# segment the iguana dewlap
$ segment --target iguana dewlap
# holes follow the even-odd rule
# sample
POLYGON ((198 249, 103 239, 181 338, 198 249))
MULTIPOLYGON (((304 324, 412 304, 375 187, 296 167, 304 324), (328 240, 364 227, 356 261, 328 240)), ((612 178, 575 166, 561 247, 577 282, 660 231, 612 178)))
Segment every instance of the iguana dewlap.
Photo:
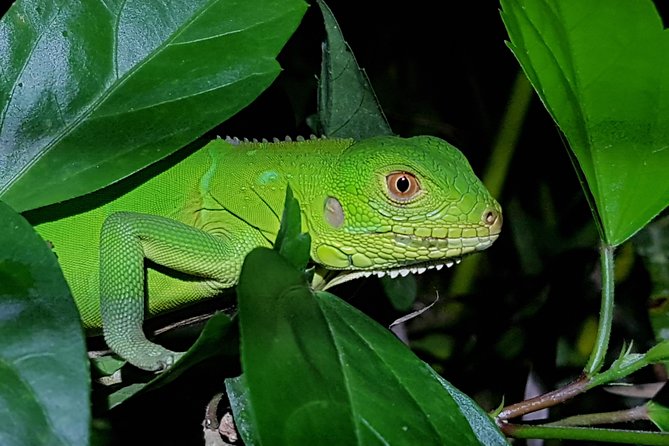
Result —
POLYGON ((311 233, 311 258, 328 269, 351 270, 352 277, 388 274, 393 277, 447 265, 466 254, 488 248, 499 235, 502 223, 501 208, 473 173, 465 157, 455 147, 435 137, 422 136, 413 138, 381 137, 356 142, 346 139, 330 139, 253 143, 217 139, 160 174, 102 206, 37 226, 38 232, 52 244, 87 329, 102 328, 110 348, 134 365, 149 370, 158 370, 172 363, 176 354, 147 340, 142 330, 145 298, 148 294, 148 314, 155 314, 206 298, 236 284, 245 255, 256 246, 271 246, 279 228, 287 183, 292 189, 302 209, 302 229, 311 233), (145 268, 145 259, 158 267, 145 268))

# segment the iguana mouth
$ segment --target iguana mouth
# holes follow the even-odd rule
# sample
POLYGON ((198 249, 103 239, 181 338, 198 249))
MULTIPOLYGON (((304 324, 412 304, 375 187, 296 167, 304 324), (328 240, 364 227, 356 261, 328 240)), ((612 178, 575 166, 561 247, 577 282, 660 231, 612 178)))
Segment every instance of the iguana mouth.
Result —
POLYGON ((498 238, 499 234, 491 234, 490 236, 477 238, 479 242, 467 248, 459 248, 461 255, 448 256, 429 260, 418 261, 414 263, 407 263, 403 265, 390 268, 361 270, 340 270, 338 275, 331 280, 324 286, 323 291, 330 288, 355 279, 376 276, 380 278, 386 276, 393 278, 400 277, 405 277, 411 274, 421 274, 429 270, 435 270, 439 271, 445 267, 449 268, 461 262, 463 256, 485 249, 491 245, 498 238))
POLYGON ((352 271, 340 270, 339 274, 331 280, 324 286, 323 291, 330 288, 355 279, 376 276, 380 278, 386 276, 393 278, 400 277, 405 277, 411 274, 421 274, 429 270, 435 270, 439 271, 445 267, 449 268, 461 262, 461 257, 451 258, 431 261, 427 261, 398 267, 381 270, 356 270, 352 271))

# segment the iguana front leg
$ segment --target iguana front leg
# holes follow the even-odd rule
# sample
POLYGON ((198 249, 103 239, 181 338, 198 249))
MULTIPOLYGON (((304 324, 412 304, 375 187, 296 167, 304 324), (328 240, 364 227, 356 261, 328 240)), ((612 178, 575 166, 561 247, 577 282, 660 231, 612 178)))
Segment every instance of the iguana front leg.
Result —
POLYGON ((243 256, 233 250, 241 248, 238 244, 169 218, 139 213, 119 212, 109 216, 102 227, 100 242, 100 298, 104 337, 110 348, 130 363, 145 370, 158 371, 172 365, 180 355, 148 340, 143 331, 145 296, 145 277, 144 260, 149 259, 168 268, 204 279, 192 283, 194 296, 206 297, 234 284, 239 272, 243 256))

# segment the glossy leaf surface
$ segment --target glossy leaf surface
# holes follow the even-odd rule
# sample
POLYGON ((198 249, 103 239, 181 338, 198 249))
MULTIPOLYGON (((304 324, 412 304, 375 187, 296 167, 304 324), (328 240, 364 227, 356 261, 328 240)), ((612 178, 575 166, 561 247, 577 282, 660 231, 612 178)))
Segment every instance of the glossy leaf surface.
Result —
POLYGON ((25 220, 0 201, 0 220, 2 224, 0 235, 0 349, 0 441, 3 446, 22 445, 61 445, 88 444, 90 413, 89 405, 90 379, 83 334, 76 309, 68 287, 56 263, 56 258, 45 243, 25 220))
POLYGON ((200 136, 247 105, 274 80, 280 69, 274 58, 298 24, 307 5, 300 0, 210 0, 153 2, 135 1, 79 2, 23 0, 15 2, 0 22, 0 133, 0 197, 17 210, 22 211, 82 195, 107 185, 162 158, 200 136))
POLYGON ((303 274, 273 250, 258 248, 246 257, 238 289, 244 380, 235 382, 235 404, 243 409, 245 422, 254 424, 243 429, 254 433, 253 444, 423 444, 495 445, 507 444, 490 419, 467 397, 456 391, 387 330, 335 296, 325 292, 313 293, 307 285, 303 274), (264 280, 257 280, 261 273, 264 280))
MULTIPOLYGON (((566 137, 585 178, 603 239, 610 244, 618 245, 634 234, 669 204, 669 82, 669 35, 651 1, 563 0, 558 2, 545 0, 502 0, 502 17, 510 37, 509 45, 544 104, 566 137)), ((550 166, 535 166, 540 169, 550 166)))

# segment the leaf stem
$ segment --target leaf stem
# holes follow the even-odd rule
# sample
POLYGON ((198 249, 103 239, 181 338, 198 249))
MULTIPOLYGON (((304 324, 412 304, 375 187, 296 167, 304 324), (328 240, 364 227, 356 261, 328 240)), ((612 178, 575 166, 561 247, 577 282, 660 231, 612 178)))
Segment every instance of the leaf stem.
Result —
POLYGON ((608 347, 613 318, 614 300, 614 246, 607 243, 602 240, 600 246, 600 258, 602 287, 601 296, 600 317, 597 335, 594 347, 584 370, 587 376, 591 376, 599 371, 603 365, 608 347))
POLYGON ((507 424, 502 426, 502 430, 505 435, 517 438, 532 438, 591 441, 630 444, 647 445, 669 445, 669 433, 628 430, 578 427, 562 427, 507 424))

